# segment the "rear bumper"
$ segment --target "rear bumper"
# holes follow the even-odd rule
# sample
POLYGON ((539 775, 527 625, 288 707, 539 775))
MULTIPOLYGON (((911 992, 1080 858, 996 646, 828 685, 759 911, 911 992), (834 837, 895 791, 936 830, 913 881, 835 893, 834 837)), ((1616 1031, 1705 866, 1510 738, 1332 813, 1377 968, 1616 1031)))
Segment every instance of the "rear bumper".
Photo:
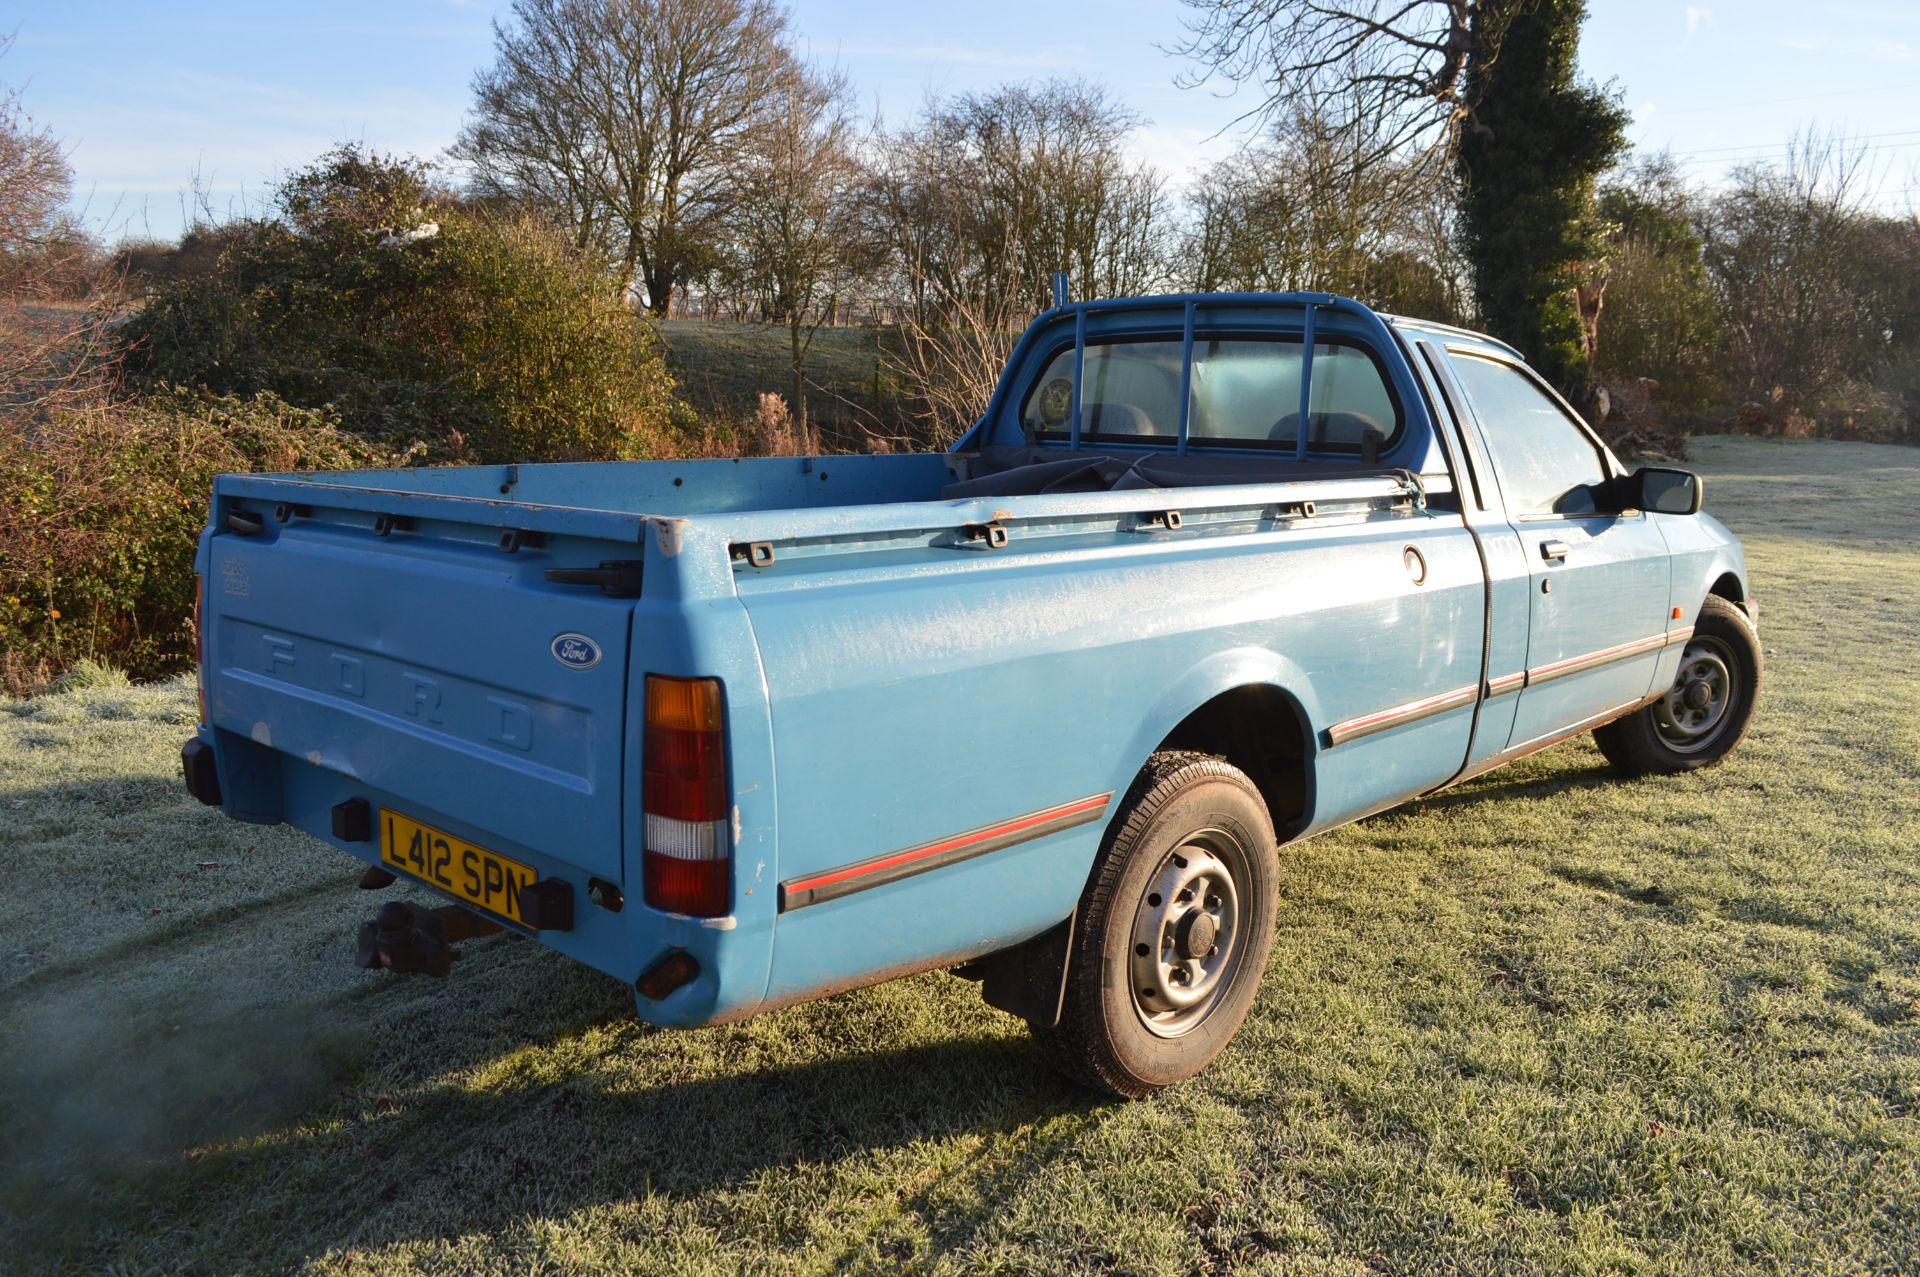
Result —
MULTIPOLYGON (((187 790, 203 804, 226 807, 230 816, 255 823, 287 823, 369 865, 384 866, 371 819, 383 806, 414 813, 537 869, 541 889, 566 900, 549 924, 510 929, 624 982, 634 991, 637 1014, 647 1022, 669 1027, 690 1027, 741 1017, 756 1008, 764 993, 771 928, 755 919, 742 926, 740 917, 692 918, 658 912, 618 888, 595 899, 589 891, 590 871, 483 829, 466 830, 457 818, 407 796, 389 793, 300 758, 281 754, 233 733, 204 728, 180 749, 187 790), (641 983, 675 952, 693 960, 694 970, 681 982, 667 981, 650 991, 641 983), (367 821, 343 819, 352 807, 364 807, 367 821), (219 756, 223 754, 228 783, 222 786, 219 756)), ((402 875, 402 887, 471 908, 456 895, 439 893, 430 883, 402 875)))

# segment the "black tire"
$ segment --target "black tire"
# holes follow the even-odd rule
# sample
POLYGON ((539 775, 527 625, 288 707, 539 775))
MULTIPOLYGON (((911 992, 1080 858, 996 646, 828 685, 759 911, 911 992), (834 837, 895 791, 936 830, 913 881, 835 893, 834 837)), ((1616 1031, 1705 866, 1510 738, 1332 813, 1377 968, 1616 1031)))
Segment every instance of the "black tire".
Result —
POLYGON ((1127 1098, 1139 1098, 1197 1074, 1222 1051, 1244 1020, 1257 991, 1272 943, 1278 900, 1275 836, 1265 802, 1246 775, 1215 757, 1191 752, 1162 752, 1149 759, 1117 811, 1078 907, 1058 1025, 1034 1024, 1032 1030, 1056 1068, 1088 1086, 1127 1098), (1161 942, 1148 949, 1145 934, 1161 942))
POLYGON ((1619 772, 1632 776, 1681 773, 1713 765, 1731 753, 1746 736, 1757 704, 1763 665, 1757 632, 1740 607, 1718 596, 1709 596, 1697 619, 1693 636, 1685 647, 1674 687, 1664 699, 1592 732, 1600 751, 1619 772))

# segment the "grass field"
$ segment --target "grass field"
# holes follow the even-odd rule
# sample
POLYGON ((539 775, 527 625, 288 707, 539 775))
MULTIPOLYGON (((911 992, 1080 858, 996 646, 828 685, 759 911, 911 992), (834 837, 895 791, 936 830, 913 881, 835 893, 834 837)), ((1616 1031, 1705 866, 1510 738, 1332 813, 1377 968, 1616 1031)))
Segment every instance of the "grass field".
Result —
MULTIPOLYGON (((760 392, 793 399, 789 329, 781 325, 674 319, 660 325, 667 357, 689 400, 703 413, 735 417, 752 416, 760 392)), ((807 360, 809 411, 838 447, 857 446, 871 434, 895 435, 904 411, 903 392, 882 351, 882 331, 855 327, 822 327, 815 333, 807 360)))
POLYGON ((1234 1046, 1204 1077, 1143 1103, 1109 1103, 1055 1080, 1016 1024, 951 976, 931 974, 712 1030, 666 1033, 637 1023, 626 988, 519 940, 479 941, 446 984, 354 970, 349 927, 372 909, 343 858, 296 835, 229 824, 178 791, 175 752, 193 717, 190 688, 92 684, 0 710, 0 1269, 12 1272, 518 1272, 1481 1273, 1909 1272, 1920 1270, 1920 505, 1920 451, 1849 444, 1713 439, 1696 444, 1710 506, 1745 536, 1760 597, 1769 678, 1754 735, 1727 766, 1685 778, 1618 782, 1583 740, 1442 796, 1285 851, 1280 931, 1259 1002, 1234 1046))

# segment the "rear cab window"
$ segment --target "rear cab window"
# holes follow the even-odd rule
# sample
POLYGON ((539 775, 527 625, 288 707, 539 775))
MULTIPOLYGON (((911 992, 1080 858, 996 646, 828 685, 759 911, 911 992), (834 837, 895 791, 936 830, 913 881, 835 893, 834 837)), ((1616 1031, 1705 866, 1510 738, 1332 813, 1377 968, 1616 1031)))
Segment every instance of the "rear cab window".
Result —
MULTIPOLYGON (((1227 333, 1196 333, 1187 394, 1189 448, 1297 450, 1301 431, 1300 393, 1305 361, 1300 337, 1227 333)), ((1182 379, 1187 370, 1181 338, 1157 336, 1088 340, 1082 360, 1079 436, 1082 443, 1175 444, 1180 430, 1182 379)), ((1308 454, 1357 455, 1388 450, 1401 436, 1405 418, 1377 356, 1354 341, 1334 337, 1314 342, 1306 426, 1308 454)), ((1027 437, 1051 443, 1072 439, 1074 348, 1068 343, 1053 353, 1029 386, 1019 414, 1027 437)))

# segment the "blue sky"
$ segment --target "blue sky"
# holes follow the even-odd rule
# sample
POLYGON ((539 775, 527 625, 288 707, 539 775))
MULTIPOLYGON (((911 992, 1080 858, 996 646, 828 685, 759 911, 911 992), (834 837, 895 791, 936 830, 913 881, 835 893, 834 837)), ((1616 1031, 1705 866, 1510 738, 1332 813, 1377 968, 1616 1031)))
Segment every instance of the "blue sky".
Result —
MULTIPOLYGON (((0 65, 0 81, 23 87, 28 110, 67 142, 76 174, 76 202, 106 235, 176 235, 196 172, 221 212, 258 197, 283 173, 343 138, 433 158, 452 140, 467 107, 471 74, 491 58, 491 19, 506 0, 332 0, 325 6, 269 0, 182 0, 169 4, 75 0, 30 0, 17 10, 18 42, 0 65)), ((1780 156, 1794 133, 1811 125, 1845 132, 1870 146, 1881 178, 1880 203, 1903 209, 1920 203, 1920 5, 1907 0, 1685 4, 1659 0, 1593 0, 1581 56, 1588 75, 1616 82, 1635 117, 1633 141, 1645 149, 1671 148, 1701 180, 1718 180, 1735 161, 1780 156)), ((962 91, 1009 80, 1072 74, 1105 81, 1149 121, 1136 140, 1142 155, 1177 178, 1232 150, 1241 134, 1218 135, 1251 101, 1173 83, 1188 63, 1161 51, 1180 40, 1182 8, 1172 0, 961 0, 792 0, 793 23, 809 56, 847 70, 869 110, 902 120, 930 93, 962 91)))

